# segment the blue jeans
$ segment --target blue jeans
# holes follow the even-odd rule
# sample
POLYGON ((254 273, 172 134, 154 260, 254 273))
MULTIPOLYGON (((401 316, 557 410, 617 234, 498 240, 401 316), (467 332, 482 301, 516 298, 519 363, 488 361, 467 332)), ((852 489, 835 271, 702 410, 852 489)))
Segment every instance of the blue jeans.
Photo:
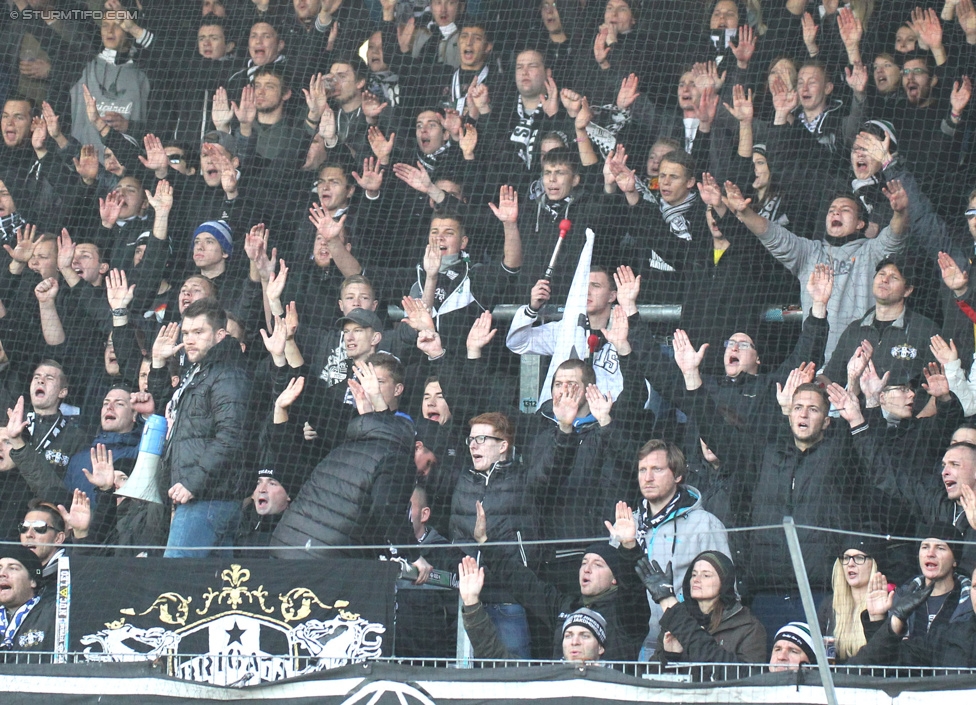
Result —
POLYGON ((500 640, 516 659, 531 659, 531 651, 529 631, 525 610, 521 605, 513 603, 484 604, 486 612, 497 630, 500 640))
POLYGON ((208 548, 223 546, 232 546, 241 514, 241 503, 234 501, 194 501, 177 506, 171 525, 164 558, 200 558, 207 557, 214 553, 208 548), (204 550, 188 550, 192 548, 204 550))

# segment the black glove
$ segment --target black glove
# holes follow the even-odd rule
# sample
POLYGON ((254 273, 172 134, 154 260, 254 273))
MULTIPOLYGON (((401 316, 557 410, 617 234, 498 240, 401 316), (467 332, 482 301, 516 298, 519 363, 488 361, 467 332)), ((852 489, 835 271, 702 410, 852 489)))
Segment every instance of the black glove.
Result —
POLYGON ((658 603, 668 597, 675 597, 673 586, 673 573, 672 562, 668 563, 666 570, 662 570, 657 561, 648 561, 646 555, 637 562, 635 569, 639 577, 654 601, 658 603))
POLYGON ((904 623, 931 595, 934 588, 934 582, 927 586, 911 588, 907 587, 898 588, 893 596, 892 605, 890 612, 891 616, 896 617, 904 623))

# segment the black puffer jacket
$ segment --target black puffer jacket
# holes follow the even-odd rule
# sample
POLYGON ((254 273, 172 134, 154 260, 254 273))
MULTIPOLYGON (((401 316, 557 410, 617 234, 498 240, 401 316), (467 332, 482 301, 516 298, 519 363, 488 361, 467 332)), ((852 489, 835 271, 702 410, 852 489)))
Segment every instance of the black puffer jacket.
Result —
MULTIPOLYGON (((317 466, 283 515, 271 539, 273 555, 280 558, 307 558, 308 554, 281 548, 291 546, 347 546, 415 543, 406 514, 414 482, 413 449, 415 434, 413 423, 407 416, 390 412, 373 412, 356 417, 349 424, 345 442, 335 447, 317 466)), ((312 554, 323 556, 329 552, 319 551, 312 554)))
MULTIPOLYGON (((240 469, 243 461, 243 435, 250 384, 238 341, 228 336, 211 348, 200 364, 199 369, 181 394, 169 438, 164 449, 162 460, 170 475, 171 486, 179 482, 193 494, 195 500, 242 500, 240 469)), ((150 371, 150 390, 168 387, 168 374, 165 369, 150 371)), ((162 407, 162 397, 154 391, 154 396, 162 407)))

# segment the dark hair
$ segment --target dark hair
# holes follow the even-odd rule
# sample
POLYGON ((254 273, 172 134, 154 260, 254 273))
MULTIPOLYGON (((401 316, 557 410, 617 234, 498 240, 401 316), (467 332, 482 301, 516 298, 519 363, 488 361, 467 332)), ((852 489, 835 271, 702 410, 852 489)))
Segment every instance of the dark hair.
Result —
POLYGON ((225 19, 212 14, 203 16, 197 27, 198 31, 204 27, 208 27, 215 26, 221 28, 225 38, 225 41, 229 31, 225 19))
POLYGON ((569 166, 574 175, 578 175, 581 167, 578 152, 565 148, 556 148, 541 156, 540 162, 544 166, 559 166, 564 165, 569 166))
POLYGON ((686 178, 695 178, 696 170, 696 164, 694 158, 682 149, 679 149, 669 152, 661 158, 661 164, 667 162, 681 166, 685 173, 686 178))
POLYGON ((493 31, 488 22, 485 20, 469 16, 461 18, 462 22, 457 22, 459 32, 466 28, 478 28, 483 31, 486 43, 493 44, 493 31))
POLYGON ((352 69, 355 75, 356 82, 362 81, 366 81, 369 75, 369 70, 362 58, 357 55, 349 55, 335 59, 331 64, 342 64, 349 65, 352 69))
POLYGON ((812 383, 805 383, 798 386, 793 393, 792 399, 795 399, 798 394, 806 392, 811 392, 815 393, 819 396, 821 406, 825 413, 830 409, 830 403, 828 397, 822 388, 818 384, 812 383))
POLYGON ((863 202, 852 192, 838 191, 831 196, 829 204, 838 199, 843 199, 848 200, 854 203, 857 211, 857 219, 866 223, 867 223, 868 215, 865 211, 863 202))
POLYGON ((687 471, 687 463, 685 455, 677 445, 669 441, 661 439, 652 439, 646 443, 638 450, 637 457, 638 463, 652 453, 659 451, 665 451, 667 466, 672 470, 673 474, 676 479, 686 477, 687 471))
POLYGON ((247 327, 242 319, 235 314, 228 310, 225 310, 225 314, 228 325, 231 322, 235 323, 241 330, 246 339, 238 342, 246 342, 247 332, 247 327))
POLYGON ((395 384, 403 384, 405 377, 405 372, 403 364, 398 358, 391 354, 386 352, 375 352, 366 358, 365 363, 384 369, 392 378, 395 384))
POLYGON ((290 90, 286 82, 284 74, 275 64, 268 64, 258 68, 253 75, 252 82, 259 77, 266 76, 274 77, 278 79, 282 95, 290 90))
MULTIPOLYGON (((584 387, 596 383, 596 379, 594 370, 591 364, 579 359, 568 359, 561 363, 556 369, 556 373, 565 370, 580 370, 584 387)), ((555 375, 554 373, 552 384, 555 384, 555 375)))
POLYGON ((49 516, 48 524, 58 532, 65 532, 65 526, 63 518, 56 506, 52 503, 40 498, 34 498, 29 501, 27 513, 34 512, 42 512, 49 516))
POLYGON ((899 55, 900 64, 900 68, 904 68, 905 64, 910 61, 919 61, 923 62, 927 71, 931 75, 933 71, 933 63, 929 52, 924 52, 920 51, 916 48, 915 50, 899 55))
POLYGON ((61 379, 61 388, 68 388, 68 377, 61 363, 55 360, 49 358, 45 358, 35 365, 33 370, 35 373, 38 368, 42 366, 47 366, 55 368, 59 371, 61 379))
POLYGON ((182 317, 184 321, 189 318, 206 317, 208 323, 214 331, 226 329, 227 321, 226 313, 217 300, 213 298, 208 297, 196 301, 189 304, 183 313, 182 317))
POLYGON ((600 265, 591 265, 589 273, 591 274, 596 273, 601 273, 606 275, 609 282, 610 289, 613 291, 617 290, 616 281, 614 277, 614 272, 608 267, 600 265))
POLYGON ((507 415, 500 412, 488 412, 474 417, 469 420, 469 428, 477 424, 488 425, 492 427, 497 435, 509 443, 510 449, 514 444, 515 427, 512 421, 507 415))
POLYGON ((435 211, 431 216, 430 220, 431 224, 435 220, 450 220, 456 222, 458 226, 458 232, 461 238, 466 237, 464 222, 455 208, 449 206, 435 211))
POLYGON ((5 105, 10 102, 24 102, 28 104, 30 112, 33 115, 36 108, 35 100, 22 94, 14 94, 6 97, 3 103, 5 105))

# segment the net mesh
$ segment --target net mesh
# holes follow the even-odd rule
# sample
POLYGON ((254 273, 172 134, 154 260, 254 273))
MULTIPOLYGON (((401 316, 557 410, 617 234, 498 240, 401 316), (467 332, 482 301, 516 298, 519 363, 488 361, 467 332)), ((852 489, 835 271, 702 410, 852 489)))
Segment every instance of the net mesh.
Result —
MULTIPOLYGON (((73 556, 214 557, 225 564, 268 558, 400 560, 395 656, 446 659, 458 653, 458 582, 473 584, 465 555, 486 565, 480 612, 505 650, 485 658, 557 658, 565 652, 563 620, 576 609, 613 595, 604 647, 608 661, 661 658, 669 619, 646 585, 667 578, 685 605, 751 606, 753 651, 707 661, 765 662, 780 626, 809 619, 800 602, 801 583, 809 582, 828 644, 848 660, 865 644, 866 596, 918 580, 947 599, 934 624, 972 618, 967 595, 976 538, 976 389, 970 381, 976 322, 969 281, 974 237, 972 85, 976 16, 971 0, 948 2, 740 2, 361 0, 124 2, 13 0, 0 20, 3 145, 0 149, 0 342, 0 407, 11 410, 0 448, 0 525, 6 538, 35 547, 53 585, 59 543, 73 556), (643 584, 633 567, 643 555, 659 564, 643 584), (790 547, 783 517, 796 521, 799 545, 790 547)), ((941 643, 882 657, 905 666, 974 666, 972 648, 941 643)), ((688 606, 686 616, 715 635, 721 613, 688 606)))

